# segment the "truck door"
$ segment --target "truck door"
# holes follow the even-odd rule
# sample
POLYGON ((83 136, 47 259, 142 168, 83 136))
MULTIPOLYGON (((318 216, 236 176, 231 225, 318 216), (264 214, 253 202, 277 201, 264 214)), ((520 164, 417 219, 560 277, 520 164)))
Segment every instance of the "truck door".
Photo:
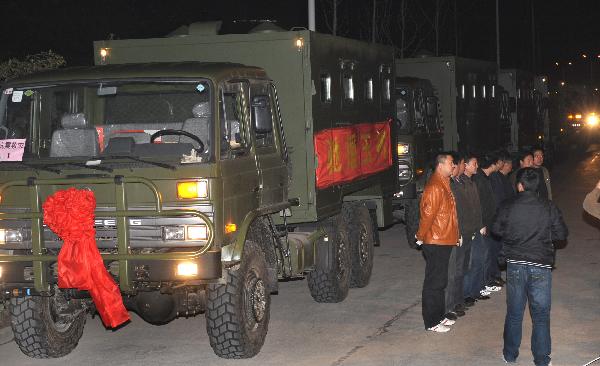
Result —
POLYGON ((250 135, 249 123, 248 82, 238 81, 223 82, 219 87, 219 113, 220 129, 219 133, 220 149, 220 161, 223 192, 223 218, 226 223, 235 223, 239 224, 243 221, 245 214, 258 207, 260 199, 260 181, 250 135))
POLYGON ((268 205, 282 202, 286 198, 284 192, 287 175, 287 168, 283 159, 281 137, 279 133, 279 123, 274 92, 270 82, 262 80, 252 80, 250 84, 250 101, 251 133, 256 155, 260 186, 260 205, 268 205))

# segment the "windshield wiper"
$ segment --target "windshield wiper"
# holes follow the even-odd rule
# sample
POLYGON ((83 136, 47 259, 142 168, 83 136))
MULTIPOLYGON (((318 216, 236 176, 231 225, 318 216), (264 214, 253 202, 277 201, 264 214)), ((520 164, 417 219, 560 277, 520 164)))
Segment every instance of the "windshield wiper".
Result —
POLYGON ((36 170, 36 171, 39 170, 51 172, 57 174, 61 174, 61 170, 57 169, 54 169, 47 166, 39 166, 31 164, 28 164, 21 161, 22 162, 16 162, 19 164, 26 167, 36 170))
POLYGON ((113 169, 108 167, 104 167, 96 165, 88 165, 84 163, 71 163, 73 162, 64 164, 69 165, 80 167, 94 170, 105 171, 111 173, 113 172, 113 169))
POLYGON ((173 171, 177 169, 177 167, 169 164, 151 161, 140 159, 136 157, 128 156, 108 156, 108 158, 115 159, 126 159, 147 164, 152 165, 173 171))

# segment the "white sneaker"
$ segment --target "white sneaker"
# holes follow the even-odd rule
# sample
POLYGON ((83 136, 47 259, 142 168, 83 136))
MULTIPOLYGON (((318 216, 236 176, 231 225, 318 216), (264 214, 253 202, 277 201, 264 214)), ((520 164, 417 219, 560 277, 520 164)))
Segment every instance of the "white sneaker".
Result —
POLYGON ((449 318, 445 318, 439 323, 445 326, 451 326, 455 324, 456 322, 455 320, 447 319, 449 318))
POLYGON ((427 331, 437 332, 440 333, 444 333, 450 331, 450 328, 440 323, 440 324, 430 328, 427 328, 427 331))
POLYGON ((485 289, 485 291, 490 292, 497 292, 501 290, 502 288, 503 287, 495 286, 486 286, 485 289))
POLYGON ((481 290, 480 293, 481 296, 487 296, 491 294, 491 292, 486 290, 481 290))

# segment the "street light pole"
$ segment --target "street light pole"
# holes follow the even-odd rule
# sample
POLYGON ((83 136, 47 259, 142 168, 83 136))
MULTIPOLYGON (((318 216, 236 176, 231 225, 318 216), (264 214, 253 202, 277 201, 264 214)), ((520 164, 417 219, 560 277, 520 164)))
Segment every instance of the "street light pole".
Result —
POLYGON ((499 0, 496 0, 496 4, 495 2, 496 8, 496 44, 497 62, 497 66, 499 70, 500 68, 500 35, 499 30, 500 32, 499 21, 499 0))

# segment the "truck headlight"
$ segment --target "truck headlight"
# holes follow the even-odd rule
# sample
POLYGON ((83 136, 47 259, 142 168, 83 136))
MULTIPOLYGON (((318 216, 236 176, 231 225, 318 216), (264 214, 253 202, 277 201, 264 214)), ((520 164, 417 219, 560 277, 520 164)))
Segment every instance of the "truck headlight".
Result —
POLYGON ((21 230, 15 229, 0 229, 0 245, 2 245, 10 242, 13 243, 19 243, 23 241, 23 234, 21 230))
POLYGON ((185 227, 181 226, 171 226, 169 227, 163 227, 163 240, 184 240, 185 238, 185 227))
POLYGON ((197 276, 198 274, 198 267, 197 263, 189 262, 183 262, 177 264, 177 274, 178 276, 189 277, 197 276))
POLYGON ((207 240, 208 238, 208 229, 206 225, 191 225, 186 227, 186 240, 207 240))
POLYGON ((398 143, 397 146, 397 153, 399 156, 404 155, 408 155, 409 153, 409 144, 407 143, 398 143))
POLYGON ((196 181, 177 182, 177 197, 180 199, 206 198, 208 197, 208 180, 200 180, 196 181))
POLYGON ((411 171, 408 165, 400 165, 398 166, 399 170, 398 171, 399 179, 403 180, 407 180, 411 178, 411 171))

